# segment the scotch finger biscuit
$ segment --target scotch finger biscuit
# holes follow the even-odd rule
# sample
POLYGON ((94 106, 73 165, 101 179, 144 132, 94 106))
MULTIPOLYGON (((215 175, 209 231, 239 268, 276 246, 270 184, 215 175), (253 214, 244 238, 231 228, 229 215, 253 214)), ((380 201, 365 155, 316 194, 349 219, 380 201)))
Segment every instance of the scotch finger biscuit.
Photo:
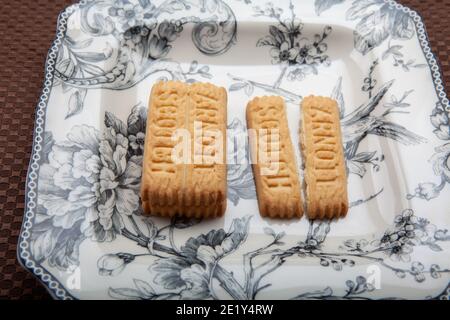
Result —
POLYGON ((341 134, 339 111, 336 101, 329 98, 310 96, 303 99, 301 107, 300 139, 304 165, 305 169, 304 178, 304 182, 306 186, 306 192, 307 214, 310 219, 315 219, 332 218, 345 216, 348 210, 347 181, 341 134))
POLYGON ((225 89, 206 83, 197 83, 190 85, 176 81, 158 82, 153 86, 150 98, 147 125, 143 163, 143 172, 141 184, 141 193, 142 205, 145 213, 162 216, 211 217, 224 215, 226 207, 226 144, 225 133, 226 129, 227 97, 225 89))
POLYGON ((247 125, 249 132, 249 138, 252 160, 252 165, 256 186, 260 215, 275 218, 285 218, 302 217, 303 209, 298 172, 292 144, 289 133, 284 101, 281 97, 273 96, 256 97, 248 103, 246 111, 247 125))
POLYGON ((226 206, 227 177, 226 170, 226 134, 227 112, 227 95, 226 90, 208 83, 195 83, 190 86, 189 94, 190 100, 190 110, 189 129, 193 138, 193 165, 188 168, 190 186, 192 186, 193 202, 189 204, 193 206, 206 205, 204 204, 222 207, 222 210, 219 215, 223 214, 226 206))

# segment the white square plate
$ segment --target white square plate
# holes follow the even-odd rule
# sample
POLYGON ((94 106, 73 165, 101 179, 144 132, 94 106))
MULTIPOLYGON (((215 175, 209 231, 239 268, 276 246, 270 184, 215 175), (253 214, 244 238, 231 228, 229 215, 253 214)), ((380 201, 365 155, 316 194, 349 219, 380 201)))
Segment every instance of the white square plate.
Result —
POLYGON ((146 0, 82 1, 64 10, 59 17, 57 35, 48 55, 43 93, 38 104, 32 158, 28 175, 25 216, 17 254, 23 265, 40 279, 55 298, 104 299, 115 298, 160 299, 312 299, 448 298, 450 258, 450 200, 450 110, 437 63, 430 49, 423 23, 417 13, 392 1, 376 0, 340 0, 280 1, 274 4, 245 0, 169 0, 164 2, 146 0), (139 188, 148 96, 153 83, 160 78, 190 81, 209 81, 228 89, 228 160, 228 207, 224 218, 206 221, 178 219, 169 220, 142 216, 139 204, 139 188), (331 96, 339 101, 348 174, 350 208, 347 218, 336 221, 278 220, 263 219, 259 216, 251 167, 246 161, 248 150, 247 141, 235 138, 245 134, 245 105, 253 96, 275 94, 286 98, 290 132, 302 171, 298 147, 299 101, 308 94, 331 96))

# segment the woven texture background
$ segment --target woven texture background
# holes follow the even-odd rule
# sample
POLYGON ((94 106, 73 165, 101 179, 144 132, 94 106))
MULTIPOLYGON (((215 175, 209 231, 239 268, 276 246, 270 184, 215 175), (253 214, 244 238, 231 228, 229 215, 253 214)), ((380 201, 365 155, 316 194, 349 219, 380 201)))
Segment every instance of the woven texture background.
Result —
MULTIPOLYGON (((34 125, 35 109, 43 82, 45 57, 55 34, 58 13, 65 7, 75 1, 65 0, 22 0, 18 1, 2 1, 2 8, 0 12, 0 69, 3 75, 0 79, 0 299, 51 299, 41 284, 18 264, 16 257, 16 247, 24 210, 24 193, 27 170, 32 146, 32 138, 34 125)), ((450 0, 404 0, 400 2, 416 10, 423 16, 433 49, 441 64, 446 84, 447 92, 450 92, 450 68, 449 64, 450 42, 450 33, 442 31, 447 30, 450 11, 450 0)))

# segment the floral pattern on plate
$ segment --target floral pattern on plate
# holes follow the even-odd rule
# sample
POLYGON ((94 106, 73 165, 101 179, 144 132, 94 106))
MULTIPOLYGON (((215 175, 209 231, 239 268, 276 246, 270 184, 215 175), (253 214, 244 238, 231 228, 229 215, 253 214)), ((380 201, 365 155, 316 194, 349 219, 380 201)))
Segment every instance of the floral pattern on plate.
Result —
MULTIPOLYGON (((24 266, 38 276, 55 298, 182 299, 254 299, 272 297, 290 299, 317 299, 448 298, 450 237, 444 212, 450 179, 449 106, 435 60, 430 55, 423 28, 417 14, 391 1, 377 0, 314 0, 302 2, 258 3, 250 0, 220 1, 83 0, 60 14, 57 37, 48 57, 44 90, 38 105, 33 153, 28 176, 25 217, 17 254, 24 266), (339 234, 344 223, 355 226, 350 218, 344 222, 301 220, 293 233, 289 225, 261 219, 258 215, 251 165, 245 161, 228 164, 228 209, 226 218, 212 222, 175 218, 170 221, 141 215, 139 192, 147 110, 136 89, 150 79, 176 79, 190 82, 219 78, 229 89, 230 99, 246 99, 257 94, 276 94, 284 97, 290 107, 301 102, 302 92, 296 85, 324 79, 336 65, 336 37, 341 31, 327 20, 330 13, 354 30, 348 39, 355 55, 364 60, 363 75, 353 77, 351 84, 343 73, 330 80, 328 94, 339 102, 348 180, 358 188, 368 181, 374 191, 350 198, 351 212, 377 214, 376 231, 361 235, 339 234), (239 27, 245 28, 247 20, 261 22, 260 34, 252 40, 255 56, 264 57, 266 66, 277 72, 272 82, 254 78, 244 70, 220 71, 219 66, 205 61, 225 61, 239 44, 239 27), (431 179, 420 182, 413 176, 407 178, 407 190, 386 180, 371 185, 379 176, 390 177, 394 167, 390 145, 398 150, 419 150, 415 161, 432 172, 431 179), (405 80, 410 73, 428 80, 434 100, 429 109, 428 130, 412 120, 419 109, 416 101, 422 88, 405 80), (187 62, 173 59, 186 32, 196 55, 187 62), (291 266, 309 267, 313 275, 328 273, 329 277, 305 277, 293 288, 285 275, 295 276, 302 273, 291 266), (406 285, 418 289, 425 283, 432 289, 424 297, 400 289, 406 285), (97 113, 99 91, 106 106, 97 113), (131 102, 114 102, 119 94, 127 96, 131 102), (390 79, 384 75, 386 66, 394 70, 390 79), (349 85, 357 94, 356 98, 348 93, 349 85), (398 200, 392 201, 392 192, 399 193, 398 200), (76 19, 79 29, 68 23, 76 19)), ((228 124, 228 159, 249 159, 248 143, 235 138, 246 133, 245 120, 234 108, 228 124)))

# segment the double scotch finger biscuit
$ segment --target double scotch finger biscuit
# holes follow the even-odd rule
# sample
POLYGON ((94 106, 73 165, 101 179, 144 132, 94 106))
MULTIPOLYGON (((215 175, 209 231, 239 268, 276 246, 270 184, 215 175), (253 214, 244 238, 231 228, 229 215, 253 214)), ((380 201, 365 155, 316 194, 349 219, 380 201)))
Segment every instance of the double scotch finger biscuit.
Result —
POLYGON ((306 186, 307 210, 307 214, 310 219, 315 219, 332 218, 345 216, 348 210, 347 184, 345 163, 342 144, 339 111, 336 101, 329 98, 310 96, 303 99, 301 106, 302 114, 300 126, 300 135, 301 147, 305 169, 304 177, 306 186))
POLYGON ((252 160, 252 164, 256 185, 259 210, 261 215, 276 218, 302 217, 303 210, 299 179, 292 143, 290 138, 284 102, 281 97, 272 96, 256 97, 247 104, 246 114, 252 160))
POLYGON ((141 185, 141 195, 144 212, 148 214, 163 216, 169 216, 180 215, 188 217, 211 217, 224 215, 226 205, 226 131, 227 97, 225 89, 206 83, 195 83, 191 85, 176 81, 169 81, 156 83, 152 89, 149 106, 143 165, 143 173, 141 185))

